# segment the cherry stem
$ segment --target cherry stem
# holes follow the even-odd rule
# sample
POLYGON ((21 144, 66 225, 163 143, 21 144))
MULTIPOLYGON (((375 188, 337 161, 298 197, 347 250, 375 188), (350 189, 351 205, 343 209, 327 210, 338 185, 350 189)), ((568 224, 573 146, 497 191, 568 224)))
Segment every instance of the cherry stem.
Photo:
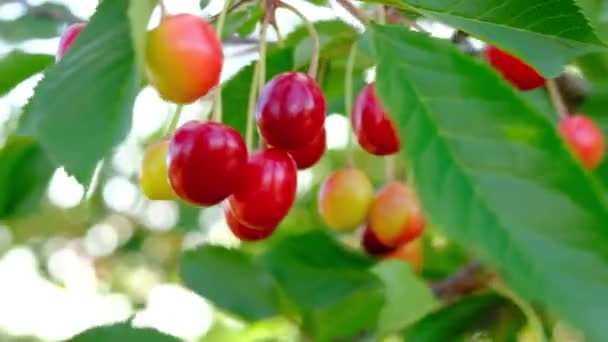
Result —
POLYGON ((247 120, 246 133, 246 144, 248 151, 252 148, 253 144, 254 130, 254 116, 256 99, 257 91, 257 82, 259 75, 259 64, 256 64, 254 68, 251 84, 248 102, 247 120))
POLYGON ((172 134, 177 128, 183 108, 183 106, 182 105, 178 105, 171 118, 171 120, 165 134, 167 137, 172 134))
POLYGON ((304 14, 296 8, 291 5, 279 0, 276 1, 278 6, 282 7, 289 10, 298 16, 302 20, 308 31, 313 41, 313 47, 310 64, 308 72, 309 76, 314 79, 316 76, 318 66, 320 50, 320 41, 319 36, 312 22, 308 20, 304 14))
POLYGON ((555 80, 551 79, 547 81, 547 88, 550 95, 551 100, 559 118, 562 119, 566 118, 568 115, 568 111, 555 80))
POLYGON ((369 23, 369 21, 366 15, 350 2, 350 0, 337 0, 338 3, 348 12, 354 17, 360 21, 363 25, 363 26, 367 26, 369 23))
MULTIPOLYGON (((346 116, 348 120, 348 123, 350 126, 352 122, 351 118, 352 114, 353 94, 353 75, 354 67, 356 60, 356 52, 357 47, 356 42, 351 46, 347 61, 345 76, 345 88, 344 95, 346 116)), ((354 142, 351 136, 350 130, 347 135, 347 162, 350 166, 354 166, 354 148, 355 150, 354 142)))
POLYGON ((378 7, 378 10, 377 14, 378 18, 378 22, 381 24, 385 24, 386 22, 386 11, 384 5, 380 4, 378 7))
POLYGON ((269 22, 271 15, 270 11, 274 10, 273 7, 269 7, 267 3, 268 0, 262 0, 263 6, 264 4, 265 12, 262 24, 260 30, 259 54, 258 69, 258 90, 260 95, 264 87, 266 76, 266 59, 267 39, 266 35, 269 22))
POLYGON ((167 8, 165 2, 164 4, 164 0, 160 0, 159 2, 161 13, 161 17, 165 18, 168 14, 167 8))
POLYGON ((388 182, 395 180, 396 176, 396 171, 395 156, 391 155, 384 157, 385 177, 385 181, 388 182))
MULTIPOLYGON (((221 84, 219 84, 215 92, 215 97, 214 101, 215 103, 213 117, 214 121, 218 122, 222 122, 222 116, 223 112, 222 107, 222 91, 221 84)), ((224 4, 221 12, 220 13, 216 27, 217 36, 221 38, 226 16, 230 8, 230 0, 224 0, 224 4)))

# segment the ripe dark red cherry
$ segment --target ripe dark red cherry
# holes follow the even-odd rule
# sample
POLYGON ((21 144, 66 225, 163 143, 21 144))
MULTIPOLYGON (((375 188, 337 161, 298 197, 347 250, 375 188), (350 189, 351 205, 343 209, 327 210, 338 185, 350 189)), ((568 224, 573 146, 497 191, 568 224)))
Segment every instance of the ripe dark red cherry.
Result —
POLYGON ((287 151, 295 161, 298 169, 303 170, 308 168, 312 166, 318 162, 322 157, 325 152, 326 148, 326 133, 325 129, 322 129, 320 134, 309 144, 302 148, 295 150, 289 150, 287 151))
POLYGON ((179 197, 186 201, 197 205, 208 206, 218 204, 233 192, 247 165, 247 151, 244 141, 236 130, 220 123, 210 122, 203 123, 191 121, 179 128, 175 133, 170 144, 168 155, 169 177, 172 186, 179 197))
POLYGON ((269 237, 276 230, 276 226, 270 228, 266 228, 260 229, 250 227, 243 224, 235 217, 229 204, 225 202, 224 207, 224 213, 227 225, 234 235, 238 238, 243 241, 257 241, 265 239, 269 237))
POLYGON ((573 115, 562 120, 559 125, 559 129, 560 133, 566 141, 571 147, 574 153, 587 169, 591 170, 596 168, 600 164, 604 157, 605 151, 605 142, 603 133, 597 125, 590 119, 582 115, 573 115))
POLYGON ((364 249, 367 253, 371 255, 378 256, 393 252, 397 248, 388 246, 384 244, 380 241, 378 239, 374 233, 367 224, 364 229, 364 233, 362 239, 362 245, 364 249))
POLYGON ((485 52, 485 56, 488 61, 503 77, 505 79, 519 89, 523 91, 534 89, 542 86, 546 83, 546 79, 535 70, 535 69, 518 58, 494 46, 489 46, 485 52))
POLYGON ((286 152, 275 148, 270 148, 250 154, 245 170, 239 175, 240 181, 232 196, 229 197, 229 203, 236 218, 242 223, 250 227, 260 229, 277 226, 288 213, 295 200, 297 181, 297 172, 295 162, 286 152))
POLYGON ((319 135, 324 125, 326 110, 326 102, 320 88, 312 78, 305 74, 297 72, 286 72, 275 77, 265 86, 260 95, 256 110, 256 121, 261 134, 266 142, 270 145, 280 149, 291 150, 303 148, 319 135))
POLYGON ((361 147, 371 154, 378 155, 389 155, 398 152, 400 148, 400 140, 394 123, 389 114, 385 112, 379 100, 374 93, 374 84, 368 84, 359 94, 354 105, 351 119, 354 132, 361 147))
POLYGON ((58 50, 56 54, 56 61, 58 61, 63 57, 67 50, 73 43, 81 32, 86 26, 84 23, 77 23, 68 27, 64 32, 61 37, 58 50))

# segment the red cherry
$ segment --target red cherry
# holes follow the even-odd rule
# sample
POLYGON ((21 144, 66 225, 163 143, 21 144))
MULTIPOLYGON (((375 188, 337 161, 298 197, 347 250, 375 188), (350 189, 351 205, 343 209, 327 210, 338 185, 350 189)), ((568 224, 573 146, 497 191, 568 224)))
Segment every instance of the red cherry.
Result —
POLYGON ((353 128, 358 140, 359 144, 368 152, 375 155, 388 155, 396 153, 400 150, 400 140, 392 118, 385 111, 374 92, 374 84, 369 84, 361 91, 356 100, 353 110, 351 119, 353 128))
POLYGON ((396 249, 395 247, 391 247, 384 244, 379 240, 370 227, 366 225, 364 229, 364 233, 362 239, 362 245, 366 252, 371 255, 378 256, 386 254, 395 251, 396 249))
POLYGON ((58 50, 56 54, 56 61, 59 61, 65 54, 67 50, 73 43, 81 32, 86 26, 84 23, 77 23, 68 27, 64 32, 61 37, 58 50))
POLYGON ((295 161, 298 169, 303 170, 308 168, 314 165, 321 159, 325 152, 326 148, 326 133, 325 129, 322 129, 321 133, 309 144, 304 147, 296 150, 289 150, 287 151, 295 161))
POLYGON ((305 74, 297 72, 286 72, 275 77, 265 86, 260 95, 256 110, 256 121, 262 135, 268 144, 281 149, 290 150, 303 148, 319 135, 324 125, 326 110, 326 102, 320 88, 312 78, 305 74))
POLYGON ((277 226, 288 213, 295 200, 297 180, 297 172, 295 163, 291 157, 285 152, 275 148, 270 148, 250 154, 245 171, 241 173, 238 187, 229 198, 229 203, 236 218, 241 222, 251 227, 260 229, 277 226))
POLYGON ((265 239, 271 235, 276 229, 276 227, 260 229, 250 227, 238 221, 234 215, 228 203, 225 203, 224 208, 224 213, 227 225, 234 235, 238 238, 243 241, 256 241, 265 239))
POLYGON ((191 203, 203 206, 211 206, 219 203, 231 194, 244 171, 247 164, 247 152, 245 144, 242 138, 236 130, 223 124, 211 122, 202 123, 191 121, 179 128, 175 133, 170 144, 168 156, 169 178, 173 188, 180 198, 191 203))
POLYGON ((559 125, 559 130, 562 136, 571 147, 576 155, 586 168, 590 170, 594 169, 600 164, 604 157, 605 151, 605 146, 604 135, 598 126, 590 119, 581 115, 573 115, 562 120, 559 125))
POLYGON ((503 77, 505 79, 519 89, 523 91, 534 89, 542 86, 546 83, 546 79, 541 75, 532 67, 524 62, 520 59, 494 46, 489 46, 485 52, 485 56, 488 61, 503 77))

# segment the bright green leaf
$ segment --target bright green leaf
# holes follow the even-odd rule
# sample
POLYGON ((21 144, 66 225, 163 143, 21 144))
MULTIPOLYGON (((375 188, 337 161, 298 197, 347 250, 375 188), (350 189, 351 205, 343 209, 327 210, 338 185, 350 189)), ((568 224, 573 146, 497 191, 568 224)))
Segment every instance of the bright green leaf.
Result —
POLYGON ((372 26, 373 40, 378 55, 377 88, 382 101, 398 122, 401 134, 408 142, 405 146, 408 164, 412 166, 412 177, 433 225, 445 232, 448 237, 469 248, 485 261, 494 266, 515 290, 526 298, 543 303, 561 317, 572 322, 585 331, 592 340, 605 336, 603 313, 608 306, 608 297, 601 295, 608 291, 608 206, 598 184, 580 165, 558 134, 552 122, 529 106, 514 90, 486 65, 464 54, 448 42, 430 38, 423 34, 413 33, 406 28, 372 26), (585 284, 585 291, 580 291, 580 284, 585 284))
POLYGON ((392 260, 379 263, 373 269, 374 273, 381 279, 384 284, 385 290, 385 304, 381 312, 377 330, 381 335, 399 331, 420 319, 438 307, 439 303, 436 300, 431 290, 423 280, 415 276, 410 265, 401 261, 392 260))
POLYGON ((239 7, 237 10, 230 13, 226 16, 226 19, 222 33, 222 38, 233 36, 236 32, 242 37, 247 36, 253 32, 257 24, 262 17, 263 11, 258 3, 252 3, 239 7))
POLYGON ((0 96, 3 96, 23 81, 36 74, 42 71, 48 66, 52 64, 55 56, 43 54, 32 54, 17 50, 16 50, 3 57, 0 61, 0 84, 0 96))
POLYGON ((133 327, 128 323, 121 323, 112 325, 93 328, 82 333, 68 340, 67 342, 107 342, 112 341, 119 342, 179 342, 180 340, 174 337, 162 333, 156 330, 148 328, 137 328, 133 327))
POLYGON ((417 11, 424 15, 461 29, 481 39, 496 45, 527 61, 547 77, 556 77, 561 71, 563 66, 578 56, 597 51, 606 51, 606 47, 598 38, 574 0, 532 1, 526 0, 487 0, 477 1, 447 0, 400 0, 406 7, 417 11))
POLYGON ((271 317, 277 314, 278 299, 275 284, 270 274, 250 256, 240 251, 211 246, 204 246, 195 250, 187 252, 183 255, 180 264, 180 273, 185 285, 195 292, 211 301, 220 308, 226 310, 247 320, 253 321, 271 317))
POLYGON ((136 69, 130 33, 130 26, 127 14, 128 2, 121 0, 106 0, 101 2, 90 22, 59 63, 48 71, 45 77, 36 89, 33 97, 24 112, 19 129, 20 133, 37 137, 39 141, 52 160, 58 165, 62 166, 82 183, 88 183, 99 160, 107 156, 117 144, 125 138, 130 129, 133 104, 141 83, 136 69))
POLYGON ((46 191, 49 180, 54 170, 53 166, 46 156, 39 144, 32 139, 20 137, 15 137, 10 139, 7 143, 0 151, 0 194, 0 218, 5 219, 26 215, 37 209, 46 191))
POLYGON ((140 72, 143 76, 145 65, 145 50, 148 24, 151 16, 154 10, 158 4, 159 0, 130 0, 129 3, 128 15, 130 22, 132 40, 136 58, 140 72))

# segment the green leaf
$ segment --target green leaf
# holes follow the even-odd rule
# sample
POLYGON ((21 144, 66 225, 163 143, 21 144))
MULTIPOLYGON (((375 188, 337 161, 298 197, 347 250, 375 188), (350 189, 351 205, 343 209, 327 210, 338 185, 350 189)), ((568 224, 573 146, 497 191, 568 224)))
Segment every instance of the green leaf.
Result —
POLYGON ((195 292, 211 301, 220 308, 228 311, 250 321, 258 320, 277 315, 278 300, 277 289, 271 275, 250 256, 240 251, 211 246, 204 246, 195 250, 187 252, 183 255, 180 264, 180 273, 185 285, 195 292))
POLYGON ((210 1, 211 0, 200 0, 200 6, 201 10, 203 10, 209 5, 210 1))
POLYGON ((325 233, 312 232, 283 239, 270 249, 264 257, 265 263, 289 298, 297 305, 304 321, 305 330, 314 336, 315 340, 328 341, 351 337, 374 325, 377 320, 384 300, 382 284, 377 277, 368 270, 372 263, 365 255, 346 249, 325 233))
POLYGON ((242 37, 247 36, 253 32, 258 22, 262 18, 263 12, 261 6, 257 3, 251 3, 239 7, 237 10, 230 13, 226 16, 226 19, 222 33, 222 38, 229 37, 237 33, 242 37))
POLYGON ((55 169, 42 150, 39 144, 29 138, 15 137, 10 139, 0 152, 0 194, 0 219, 7 219, 26 215, 37 209, 41 200, 45 194, 49 180, 54 170, 55 169))
POLYGON ((19 84, 30 77, 42 71, 48 66, 52 64, 55 56, 43 54, 31 54, 19 50, 15 50, 3 57, 0 61, 0 75, 3 75, 0 79, 0 96, 3 96, 19 84))
POLYGON ((526 298, 543 303, 561 317, 574 323, 586 332, 591 339, 606 335, 600 308, 608 308, 608 297, 601 295, 608 290, 608 207, 598 184, 573 156, 550 121, 527 104, 514 90, 486 65, 462 53, 448 42, 411 32, 407 28, 372 26, 374 45, 378 55, 377 88, 381 99, 398 123, 401 134, 408 142, 405 147, 414 182, 431 222, 451 239, 469 248, 497 270, 515 290, 526 298), (585 284, 585 291, 580 290, 580 283, 585 284))
POLYGON ((385 304, 381 312, 377 330, 382 335, 399 331, 405 328, 428 314, 437 308, 439 304, 436 300, 431 290, 425 282, 414 274, 410 265, 401 261, 392 260, 382 262, 378 264, 373 268, 373 272, 381 279, 384 284, 386 296, 385 304))
POLYGON ((12 42, 19 42, 31 39, 45 39, 57 37, 63 25, 75 23, 78 19, 72 14, 67 6, 50 2, 46 2, 38 6, 34 6, 22 16, 14 20, 0 20, 0 40, 12 42))
POLYGON ((488 314, 490 312, 500 306, 505 304, 506 300, 495 294, 488 294, 468 296, 429 315, 412 326, 405 332, 405 340, 409 342, 448 341, 460 340, 457 338, 469 331, 474 331, 488 314))
POLYGON ((131 35, 133 42, 133 46, 140 73, 143 77, 145 66, 145 49, 146 45, 147 29, 150 17, 160 0, 130 0, 129 3, 128 16, 130 21, 131 35))
POLYGON ((608 38, 608 3, 602 0, 577 0, 578 4, 581 8, 582 13, 588 18, 591 24, 594 28, 600 38, 605 42, 608 38))
POLYGON ((485 0, 473 2, 458 0, 400 0, 405 7, 415 10, 424 15, 465 31, 483 40, 498 46, 525 60, 547 77, 556 77, 561 71, 563 66, 577 57, 591 52, 606 51, 606 47, 598 38, 574 0, 533 1, 525 0, 485 0))
POLYGON ((62 166, 82 183, 88 183, 99 160, 107 156, 117 144, 125 138, 130 129, 133 104, 141 83, 136 69, 130 31, 130 25, 127 15, 128 2, 121 0, 106 0, 101 2, 90 22, 59 63, 48 71, 45 77, 36 89, 35 94, 24 111, 18 133, 35 136, 53 161, 62 166))
POLYGON ((174 337, 162 333, 156 330, 148 328, 137 328, 133 327, 128 323, 121 323, 112 325, 93 328, 82 333, 68 340, 67 342, 107 342, 111 341, 146 342, 179 342, 180 340, 174 337))

